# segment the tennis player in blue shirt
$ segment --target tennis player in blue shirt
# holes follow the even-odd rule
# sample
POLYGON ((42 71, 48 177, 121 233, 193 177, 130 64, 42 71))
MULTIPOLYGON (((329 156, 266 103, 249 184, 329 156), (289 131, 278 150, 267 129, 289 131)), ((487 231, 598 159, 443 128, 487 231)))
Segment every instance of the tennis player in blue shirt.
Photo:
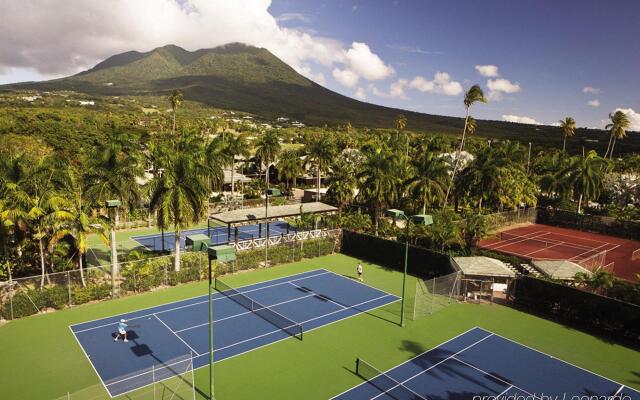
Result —
POLYGON ((127 338, 127 334, 126 330, 128 326, 126 320, 122 318, 118 324, 118 331, 114 340, 114 341, 118 341, 119 337, 122 336, 124 340, 125 343, 128 342, 127 338))

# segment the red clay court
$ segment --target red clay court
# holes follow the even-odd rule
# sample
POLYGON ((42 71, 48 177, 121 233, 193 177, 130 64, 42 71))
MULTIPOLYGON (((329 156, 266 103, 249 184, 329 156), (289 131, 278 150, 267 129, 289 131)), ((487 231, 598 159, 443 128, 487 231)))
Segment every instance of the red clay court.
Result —
POLYGON ((615 276, 629 280, 636 280, 635 274, 640 272, 640 242, 621 238, 539 224, 530 225, 500 232, 500 236, 480 241, 479 246, 482 248, 520 257, 528 260, 569 260, 590 269, 600 266, 605 266, 614 272, 615 276))

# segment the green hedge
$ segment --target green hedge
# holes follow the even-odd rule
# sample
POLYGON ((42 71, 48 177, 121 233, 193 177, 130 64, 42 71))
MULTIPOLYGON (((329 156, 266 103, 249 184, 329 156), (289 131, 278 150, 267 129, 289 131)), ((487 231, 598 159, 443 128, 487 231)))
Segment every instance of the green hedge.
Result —
MULTIPOLYGON (((405 243, 393 241, 370 235, 347 230, 343 230, 341 253, 389 268, 402 271, 404 266, 405 243)), ((407 269, 410 274, 426 279, 447 274, 453 272, 449 255, 420 247, 410 245, 409 249, 407 269)))
POLYGON ((619 338, 626 338, 638 341, 640 337, 640 306, 601 296, 557 283, 525 276, 518 279, 512 287, 515 304, 532 311, 553 317, 567 324, 588 328, 619 338))
POLYGON ((578 230, 604 234, 619 237, 635 240, 640 240, 640 223, 632 221, 627 221, 617 220, 613 218, 584 214, 579 214, 574 212, 562 210, 546 209, 538 209, 536 222, 549 225, 578 230))

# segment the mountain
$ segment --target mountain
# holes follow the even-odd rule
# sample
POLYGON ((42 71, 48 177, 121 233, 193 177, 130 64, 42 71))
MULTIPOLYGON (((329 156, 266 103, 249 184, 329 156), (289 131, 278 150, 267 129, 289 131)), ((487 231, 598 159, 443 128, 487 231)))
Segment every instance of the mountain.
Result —
MULTIPOLYGON (((409 130, 459 134, 464 126, 461 118, 425 114, 374 105, 347 97, 327 89, 302 76, 267 50, 238 43, 233 43, 216 48, 199 50, 191 52, 174 45, 169 45, 146 52, 131 51, 112 56, 88 70, 69 77, 41 82, 31 82, 0 86, 0 90, 34 89, 47 91, 60 90, 71 90, 94 95, 164 95, 181 88, 186 99, 201 102, 218 108, 242 111, 273 119, 283 115, 313 125, 332 125, 350 122, 355 126, 392 128, 396 116, 401 113, 407 117, 409 130)), ((516 124, 499 121, 479 121, 477 132, 482 136, 500 139, 509 139, 543 145, 561 146, 561 133, 557 127, 516 124)), ((607 132, 579 129, 575 138, 567 144, 577 150, 581 146, 603 149, 608 139, 607 132)), ((633 138, 624 142, 637 150, 640 141, 633 138)))

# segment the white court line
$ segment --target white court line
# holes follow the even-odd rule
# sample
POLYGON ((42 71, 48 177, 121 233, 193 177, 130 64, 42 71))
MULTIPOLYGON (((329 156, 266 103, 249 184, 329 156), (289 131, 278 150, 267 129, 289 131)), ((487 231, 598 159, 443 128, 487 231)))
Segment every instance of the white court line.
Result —
POLYGON ((484 374, 502 382, 508 385, 511 385, 517 389, 526 393, 531 396, 535 398, 541 398, 538 396, 536 396, 528 391, 505 380, 491 373, 484 370, 464 361, 457 358, 458 357, 453 357, 452 359, 478 371, 484 374))
MULTIPOLYGON (((428 350, 414 356, 402 363, 392 367, 382 372, 384 373, 388 373, 392 370, 401 366, 407 364, 420 357, 428 353, 441 347, 446 344, 467 334, 474 330, 478 329, 483 331, 487 333, 492 333, 482 328, 475 326, 439 344, 428 350)), ((360 386, 368 384, 369 382, 365 381, 342 392, 332 397, 330 400, 334 399, 360 386)))
POLYGON ((597 250, 603 248, 601 247, 606 246, 609 244, 604 244, 600 246, 592 249, 593 250, 586 251, 568 259, 570 261, 576 259, 576 261, 580 261, 586 259, 599 253, 603 251, 609 252, 608 251, 610 250, 607 249, 597 250), (577 258, 589 253, 594 253, 579 259, 577 258))
POLYGON ((109 395, 112 397, 107 387, 107 386, 100 375, 91 361, 91 360, 85 349, 83 347, 71 328, 71 326, 69 326, 70 331, 72 332, 73 336, 81 349, 83 353, 89 361, 90 364, 92 368, 98 377, 101 383, 109 395))
MULTIPOLYGON (((493 335, 491 332, 489 335, 479 340, 457 352, 453 354, 433 365, 428 368, 423 370, 399 383, 401 384, 405 384, 409 381, 417 377, 418 376, 427 372, 448 360, 455 358, 456 355, 480 343, 493 335)), ((396 385, 391 388, 369 399, 369 400, 373 400, 387 393, 396 387, 399 387, 399 385, 396 385)))
MULTIPOLYGON (((245 351, 226 358, 217 362, 224 361, 261 348, 271 345, 290 338, 290 335, 281 339, 245 351)), ((279 329, 255 337, 220 348, 216 348, 215 351, 219 351, 231 347, 275 333, 281 332, 283 330, 279 329)), ((362 314, 363 310, 353 315, 350 315, 327 324, 322 325, 304 332, 307 333, 340 321, 344 319, 362 314)), ((108 386, 151 373, 148 371, 143 373, 125 378, 124 379, 109 383, 108 386)), ((344 310, 339 310, 306 320, 299 324, 302 324, 331 315, 337 312, 346 311, 344 310)), ((380 297, 368 300, 359 304, 354 305, 353 307, 359 306, 388 296, 388 294, 380 297)), ((370 311, 398 301, 396 300, 382 305, 367 311, 370 311)), ((210 352, 208 351, 198 355, 196 358, 208 355, 210 352)), ((150 385, 144 385, 131 390, 130 392, 150 385)), ((167 368, 178 363, 172 363, 161 368, 167 368)), ((205 365, 194 369, 209 367, 205 365)), ((118 395, 124 394, 129 392, 124 392, 118 395)))
POLYGON ((550 246, 539 249, 528 253, 523 254, 524 257, 528 257, 533 254, 547 250, 557 246, 561 246, 565 244, 564 242, 560 242, 550 246))
MULTIPOLYGON (((209 299, 168 309, 130 318, 127 320, 136 320, 155 315, 173 311, 197 305, 207 303, 209 299)), ((319 273, 307 276, 270 285, 243 291, 240 293, 249 293, 281 285, 287 284, 290 282, 328 274, 329 271, 319 273)), ((80 333, 113 325, 116 323, 111 321, 111 323, 107 323, 93 327, 75 331, 75 333, 80 333)), ((219 301, 227 299, 228 296, 221 295, 216 298, 214 297, 212 301, 219 301)), ((200 297, 204 297, 208 295, 199 296, 174 302, 172 303, 178 303, 200 297)), ((162 305, 146 308, 151 309, 161 307, 164 305, 162 305)), ((99 319, 97 320, 105 319, 116 318, 113 316, 99 319)), ((88 321, 75 325, 85 324, 93 321, 88 321)), ((244 287, 256 285, 255 283, 244 287)), ((145 309, 133 311, 135 312, 145 310, 145 309)), ((282 279, 281 277, 276 279, 282 279)), ((235 289, 241 289, 241 287, 235 289)), ((173 304, 171 303, 165 303, 168 304, 173 304)))
POLYGON ((538 353, 554 359, 568 365, 581 370, 599 377, 606 380, 622 386, 627 386, 616 381, 584 368, 564 360, 551 355, 542 351, 536 349, 503 336, 498 334, 494 333, 494 336, 498 337, 531 350, 538 353))
POLYGON ((520 236, 518 234, 518 237, 499 241, 495 243, 500 245, 492 247, 490 249, 498 249, 523 242, 529 240, 533 240, 538 239, 545 240, 541 237, 549 233, 545 231, 538 231, 531 234, 520 236))
MULTIPOLYGON (((269 308, 278 306, 284 304, 297 301, 314 296, 316 294, 311 294, 309 295, 303 296, 273 304, 269 305, 264 307, 269 308)), ((214 324, 230 319, 234 318, 253 313, 252 311, 248 311, 218 319, 213 321, 214 324)), ((174 331, 177 333, 183 332, 184 331, 194 329, 203 326, 208 325, 208 322, 200 324, 186 328, 174 331)))
POLYGON ((498 399, 512 388, 515 386, 511 385, 509 386, 502 392, 495 396, 495 399, 498 399))
POLYGON ((163 325, 174 335, 182 342, 192 351, 197 355, 195 356, 197 356, 201 355, 196 351, 184 340, 175 332, 163 321, 155 314, 154 313, 154 317, 163 325))

